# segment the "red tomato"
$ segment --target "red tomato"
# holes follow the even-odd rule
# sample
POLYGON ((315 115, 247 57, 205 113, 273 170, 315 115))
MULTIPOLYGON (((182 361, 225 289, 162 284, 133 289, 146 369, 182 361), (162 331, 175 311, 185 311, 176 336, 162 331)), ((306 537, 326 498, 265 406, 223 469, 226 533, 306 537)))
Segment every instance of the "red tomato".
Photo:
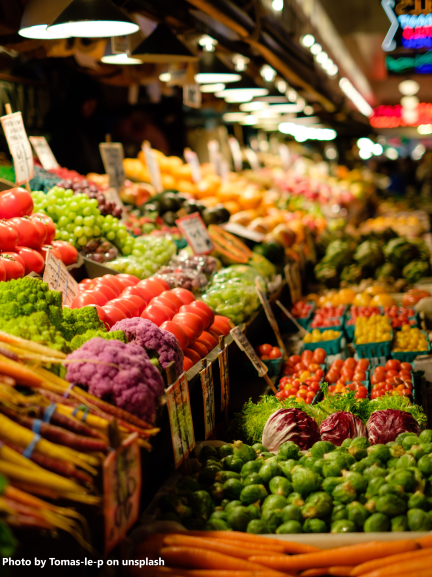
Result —
POLYGON ((25 267, 25 274, 29 274, 30 272, 34 272, 38 274, 42 272, 45 264, 44 260, 40 253, 35 250, 25 247, 17 246, 15 250, 19 255, 23 259, 25 267))
POLYGON ((17 229, 13 225, 11 226, 5 221, 0 221, 0 251, 14 251, 19 241, 19 234, 17 229))
POLYGON ((200 343, 198 339, 190 348, 195 351, 200 355, 200 359, 206 357, 209 352, 210 352, 204 344, 205 343, 200 343))
POLYGON ((363 381, 367 380, 366 377, 366 373, 364 372, 358 371, 357 368, 355 374, 354 372, 353 380, 358 381, 363 381))
POLYGON ((307 349, 303 351, 301 355, 301 360, 306 362, 307 364, 307 365, 312 362, 313 354, 313 352, 307 349))
POLYGON ((73 245, 68 242, 61 240, 53 240, 52 244, 60 253, 62 262, 67 266, 76 263, 78 260, 78 252, 73 245))
POLYGON ((166 291, 170 289, 169 284, 164 280, 156 276, 150 278, 153 280, 159 283, 162 287, 164 291, 166 291))
POLYGON ((390 370, 395 371, 399 371, 400 369, 400 361, 396 359, 390 359, 392 360, 388 360, 385 365, 385 369, 388 371, 390 370))
POLYGON ((387 371, 386 376, 388 378, 390 378, 395 377, 399 375, 399 372, 397 370, 393 370, 391 369, 387 371))
POLYGON ((301 398, 306 399, 307 395, 307 392, 304 390, 299 390, 296 395, 297 398, 301 398))
POLYGON ((154 279, 153 278, 149 278, 138 282, 136 286, 138 287, 142 287, 146 289, 152 294, 152 298, 154 298, 160 295, 164 290, 164 289, 161 284, 154 279))
POLYGON ((282 357, 282 354, 279 348, 275 347, 273 347, 269 355, 270 357, 270 359, 276 359, 282 357))
POLYGON ((314 373, 321 368, 319 364, 313 363, 312 363, 308 365, 308 370, 310 373, 314 373))
POLYGON ((208 320, 208 316, 205 312, 198 308, 194 307, 191 306, 193 305, 182 305, 182 307, 180 307, 179 313, 190 313, 200 317, 203 323, 203 331, 205 327, 208 328, 207 326, 208 320))
POLYGON ((162 297, 169 300, 175 305, 176 309, 177 313, 183 304, 183 303, 179 297, 175 295, 172 291, 166 290, 168 291, 163 291, 159 296, 158 298, 162 298, 162 297))
POLYGON ((350 357, 351 358, 346 359, 344 363, 344 367, 351 368, 349 369, 353 369, 356 367, 357 363, 357 362, 354 358, 350 357))
POLYGON ((193 330, 188 326, 183 323, 184 324, 181 324, 177 322, 174 323, 181 328, 185 333, 188 338, 189 342, 188 347, 193 344, 196 340, 197 338, 193 330))
POLYGON ((4 253, 0 254, 0 258, 5 270, 6 276, 6 280, 10 280, 24 277, 25 271, 25 264, 23 259, 16 253, 4 253))
POLYGON ((162 305, 154 305, 150 304, 141 314, 141 317, 150 320, 155 323, 158 327, 166 321, 173 319, 173 312, 168 308, 162 305))
POLYGON ((198 309, 197 312, 202 311, 200 312, 204 312, 207 317, 207 322, 204 322, 204 329, 207 330, 213 323, 215 319, 215 316, 213 310, 205 303, 202 301, 196 300, 189 304, 190 307, 198 309))
POLYGON ((339 377, 337 373, 330 370, 328 374, 326 375, 325 380, 330 383, 334 385, 337 381, 339 377))
POLYGON ((45 244, 51 244, 55 237, 56 229, 55 225, 53 221, 49 216, 42 213, 33 213, 30 218, 33 220, 38 220, 44 223, 46 228, 46 233, 45 244))
POLYGON ((186 372, 191 369, 194 365, 194 364, 192 361, 192 360, 185 356, 183 362, 183 371, 186 372))
POLYGON ((94 281, 91 285, 91 289, 89 290, 93 290, 102 294, 107 298, 107 301, 110 301, 118 297, 117 293, 113 289, 113 288, 107 284, 102 283, 104 282, 94 283, 94 281))
POLYGON ((298 355, 293 355, 289 357, 288 361, 293 365, 297 364, 297 363, 301 362, 301 357, 298 355))
POLYGON ((9 221, 16 229, 19 235, 19 242, 20 246, 26 246, 32 248, 39 248, 43 243, 45 237, 41 230, 38 227, 35 222, 26 217, 27 218, 23 218, 14 218, 9 221))
POLYGON ((85 306, 92 305, 104 306, 107 302, 107 300, 104 301, 104 296, 96 291, 91 290, 87 290, 80 293, 74 300, 71 305, 71 308, 81 308, 85 306))
POLYGON ((407 397, 411 397, 412 395, 412 391, 409 389, 403 389, 402 392, 402 396, 407 397))
POLYGON ((184 355, 192 361, 193 365, 194 365, 199 362, 200 362, 201 358, 199 354, 196 351, 189 348, 186 348, 184 351, 184 355))
POLYGON ((13 188, 8 190, 7 190, 0 193, 0 219, 11 219, 15 217, 22 217, 32 214, 34 205, 31 194, 22 188, 13 188))
POLYGON ((107 274, 95 280, 94 282, 101 282, 106 285, 110 286, 116 293, 117 297, 122 291, 123 287, 120 282, 115 280, 115 275, 107 274))
POLYGON ((319 369, 315 371, 315 376, 321 379, 321 378, 324 377, 324 373, 325 374, 323 369, 319 368, 319 369))
POLYGON ((154 304, 159 305, 159 304, 168 308, 172 311, 173 315, 177 313, 179 310, 173 302, 165 297, 164 298, 161 294, 160 296, 156 297, 151 300, 150 304, 154 304))
POLYGON ((41 244, 46 244, 47 233, 47 229, 45 223, 42 221, 38 219, 30 219, 31 221, 36 227, 38 231, 39 236, 42 240, 39 246, 43 245, 41 244))
POLYGON ((400 370, 412 372, 413 369, 411 364, 407 362, 402 362, 400 366, 400 370))
POLYGON ((174 322, 178 322, 181 326, 186 325, 194 331, 196 338, 199 338, 203 331, 203 322, 201 317, 189 312, 181 312, 173 317, 174 322))
POLYGON ((92 279, 83 279, 79 284, 80 291, 90 289, 90 285, 94 282, 93 281, 92 279))
POLYGON ((192 292, 186 289, 179 287, 172 289, 172 291, 171 292, 181 300, 183 304, 189 304, 194 301, 195 301, 195 298, 192 292))
POLYGON ((228 335, 230 331, 229 329, 227 330, 225 326, 220 325, 222 324, 217 324, 215 321, 208 330, 216 333, 221 336, 226 336, 228 335))
POLYGON ((122 273, 121 274, 115 275, 117 280, 119 280, 125 287, 126 288, 129 286, 134 286, 138 283, 140 279, 137 277, 133 275, 122 273))
POLYGON ((371 384, 377 384, 381 382, 383 378, 383 377, 382 373, 376 373, 372 375, 371 380, 371 384))
POLYGON ((364 371, 368 369, 369 365, 369 360, 367 359, 360 359, 357 364, 357 366, 356 368, 362 371, 364 371))
POLYGON ((270 360, 270 357, 267 355, 263 355, 259 358, 263 361, 267 361, 270 360))
POLYGON ((189 343, 188 337, 186 333, 180 325, 172 321, 166 321, 160 325, 160 329, 166 330, 166 331, 171 333, 177 340, 179 344, 181 349, 184 350, 188 347, 189 343))
POLYGON ((355 394, 355 398, 358 399, 366 399, 367 397, 367 391, 364 387, 363 389, 356 392, 355 394))
POLYGON ((111 328, 111 325, 107 314, 106 314, 105 310, 101 307, 97 305, 93 305, 95 308, 98 314, 99 318, 106 326, 108 330, 111 328))
POLYGON ((125 288, 121 294, 121 297, 125 296, 129 296, 133 295, 138 297, 143 300, 146 304, 146 307, 148 303, 149 305, 149 301, 146 300, 145 295, 145 291, 141 289, 136 286, 130 286, 126 288, 125 288))
POLYGON ((119 298, 125 300, 131 303, 137 308, 138 312, 138 314, 133 316, 139 316, 143 311, 145 309, 147 305, 144 300, 140 297, 135 295, 123 295, 119 298))
POLYGON ((6 270, 5 266, 4 266, 2 261, 0 261, 0 281, 6 281, 7 279, 6 270))
POLYGON ((273 347, 269 344, 264 344, 257 347, 256 350, 259 356, 260 355, 269 355, 273 347))
POLYGON ((333 368, 333 366, 338 368, 342 368, 344 365, 344 361, 341 359, 335 359, 337 360, 333 361, 332 366, 333 368))
POLYGON ((403 370, 402 370, 397 374, 403 379, 410 379, 411 377, 411 371, 403 370))
POLYGON ((132 318, 139 315, 134 313, 137 313, 137 309, 133 304, 122 298, 117 298, 110 301, 110 304, 115 307, 121 310, 125 313, 128 318, 132 318))
POLYGON ((318 364, 324 364, 327 355, 325 350, 321 348, 317 348, 313 353, 312 362, 318 364))
POLYGON ((200 339, 205 339, 206 342, 208 342, 211 348, 210 350, 212 350, 217 346, 218 342, 219 341, 208 332, 204 330, 200 337, 200 339))
POLYGON ((62 260, 60 252, 58 249, 50 245, 42 245, 44 246, 35 249, 33 249, 38 251, 44 259, 45 262, 49 250, 51 250, 51 252, 57 259, 61 261, 62 260))
POLYGON ((215 315, 213 324, 216 324, 226 331, 226 336, 230 331, 232 327, 231 322, 227 317, 220 315, 215 315))
POLYGON ((128 318, 125 312, 114 306, 110 303, 109 303, 103 307, 102 308, 103 310, 106 314, 108 318, 108 321, 111 327, 116 323, 126 318, 128 318))

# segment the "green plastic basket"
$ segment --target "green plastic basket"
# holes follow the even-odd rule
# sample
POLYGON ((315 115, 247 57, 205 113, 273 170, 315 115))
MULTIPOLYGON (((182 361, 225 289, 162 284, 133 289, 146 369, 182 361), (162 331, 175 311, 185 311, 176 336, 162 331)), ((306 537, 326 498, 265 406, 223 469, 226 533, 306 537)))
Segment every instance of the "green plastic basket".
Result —
POLYGON ((390 355, 392 344, 393 333, 391 333, 391 339, 387 341, 374 343, 370 343, 359 345, 354 342, 353 343, 354 348, 359 358, 364 358, 387 357, 390 355))
POLYGON ((429 354, 431 350, 431 346, 428 335, 426 331, 420 331, 425 334, 427 339, 428 349, 427 351, 417 351, 401 352, 397 352, 391 351, 391 357, 398 360, 402 362, 407 362, 411 363, 415 360, 417 356, 421 356, 429 354))
POLYGON ((338 338, 326 341, 322 341, 314 343, 303 343, 304 349, 313 351, 318 348, 322 348, 326 351, 327 355, 333 355, 337 354, 341 352, 342 336, 343 336, 342 331, 338 338))

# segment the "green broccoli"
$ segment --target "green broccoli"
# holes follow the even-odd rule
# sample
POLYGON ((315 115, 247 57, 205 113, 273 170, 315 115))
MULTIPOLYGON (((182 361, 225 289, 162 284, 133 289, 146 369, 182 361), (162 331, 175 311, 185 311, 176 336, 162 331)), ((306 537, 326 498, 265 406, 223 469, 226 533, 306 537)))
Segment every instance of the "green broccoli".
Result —
POLYGON ((82 335, 89 330, 107 332, 105 325, 99 318, 96 308, 92 306, 88 306, 78 309, 70 309, 65 307, 63 310, 63 320, 61 324, 61 330, 65 339, 70 342, 75 335, 82 335))
POLYGON ((73 351, 79 348, 86 342, 91 339, 95 337, 99 337, 103 338, 107 340, 118 340, 126 344, 127 344, 126 334, 122 331, 105 332, 98 330, 87 330, 84 334, 76 335, 72 340, 70 344, 71 351, 73 351))

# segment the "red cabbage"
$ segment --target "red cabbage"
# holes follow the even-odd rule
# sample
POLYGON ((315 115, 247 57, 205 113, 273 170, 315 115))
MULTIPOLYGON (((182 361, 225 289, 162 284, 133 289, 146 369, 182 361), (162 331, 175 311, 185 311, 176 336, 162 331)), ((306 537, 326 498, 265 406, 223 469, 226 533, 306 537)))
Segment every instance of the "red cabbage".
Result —
POLYGON ((342 411, 338 411, 327 418, 323 421, 320 427, 321 440, 328 441, 339 447, 345 439, 349 438, 353 439, 357 437, 367 437, 366 429, 362 421, 356 416, 349 412, 342 411))
POLYGON ((284 442, 288 441, 292 441, 298 445, 300 449, 307 450, 316 442, 320 440, 319 430, 316 421, 300 409, 292 408, 287 409, 281 409, 272 414, 267 421, 263 430, 262 443, 270 452, 276 453, 284 442))
POLYGON ((393 409, 387 409, 374 412, 369 419, 366 426, 368 434, 368 439, 371 444, 384 444, 394 441, 400 433, 409 432, 419 435, 421 430, 419 424, 411 414, 407 412, 393 409))

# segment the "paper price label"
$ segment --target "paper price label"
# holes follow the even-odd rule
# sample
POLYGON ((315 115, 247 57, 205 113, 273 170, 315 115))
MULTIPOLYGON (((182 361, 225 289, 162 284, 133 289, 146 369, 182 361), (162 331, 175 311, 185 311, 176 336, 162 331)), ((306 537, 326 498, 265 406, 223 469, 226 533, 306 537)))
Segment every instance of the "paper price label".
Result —
POLYGON ((229 222, 221 225, 224 229, 233 234, 254 242, 261 243, 266 239, 264 234, 259 232, 250 230, 243 226, 236 223, 229 222))
POLYGON ((277 291, 281 287, 282 283, 282 276, 281 274, 277 274, 272 281, 268 282, 267 285, 269 294, 271 294, 277 291))
POLYGON ((257 355, 255 351, 250 343, 246 337, 241 331, 238 327, 234 327, 236 328, 231 329, 230 333, 237 344, 242 351, 244 351, 258 372, 259 376, 262 377, 268 372, 268 368, 262 362, 257 355))
POLYGON ((248 147, 244 149, 244 151, 250 165, 253 170, 259 170, 261 167, 258 157, 255 151, 248 147))
POLYGON ((229 145, 233 159, 235 171, 239 173, 242 169, 242 155, 240 145, 238 141, 235 137, 231 136, 228 139, 229 145))
POLYGON ((190 166, 194 183, 198 183, 202 180, 202 176, 200 164, 197 154, 193 151, 187 148, 184 151, 184 156, 188 165, 190 166))
POLYGON ((202 99, 202 95, 201 93, 199 84, 186 84, 183 88, 183 104, 191 108, 197 109, 201 108, 202 99))
POLYGON ((140 507, 141 481, 141 470, 140 451, 137 433, 133 433, 123 441, 119 448, 108 455, 103 464, 104 509, 105 525, 105 556, 109 553, 117 544, 125 538, 128 531, 137 520, 139 515, 140 507))
POLYGON ((195 446, 195 439, 192 418, 190 402, 188 382, 184 372, 177 381, 166 389, 166 395, 173 447, 175 468, 179 467, 195 446))
POLYGON ((199 213, 193 213, 176 220, 177 226, 192 249, 195 255, 200 255, 209 254, 214 249, 213 244, 209 236, 206 226, 199 213))
POLYGON ((40 137, 30 136, 29 139, 43 168, 48 171, 54 169, 58 168, 59 166, 53 153, 45 137, 40 137))
POLYGON ((34 169, 32 149, 25 130, 22 118, 21 112, 17 112, 12 114, 4 116, 0 118, 1 122, 7 141, 10 152, 13 159, 14 165, 16 184, 19 185, 30 181, 34 175, 34 169))
POLYGON ((100 143, 99 146, 101 155, 106 173, 109 175, 109 186, 115 188, 118 190, 123 189, 126 176, 125 178, 124 165, 123 167, 124 154, 123 145, 120 143, 100 143))
POLYGON ((221 394, 221 411, 223 411, 229 406, 230 392, 229 370, 228 363, 228 347, 224 347, 224 349, 220 350, 218 354, 219 368, 220 372, 221 394))
POLYGON ((43 281, 47 283, 50 289, 62 292, 63 294, 63 304, 70 305, 79 293, 78 284, 68 271, 64 263, 55 257, 49 249, 46 259, 43 281))
POLYGON ((148 168, 150 173, 151 183, 155 189, 157 193, 163 192, 163 188, 161 175, 160 168, 157 162, 156 158, 150 145, 148 142, 144 142, 142 148, 145 156, 146 164, 148 168))
POLYGON ((213 433, 215 426, 215 411, 214 390, 214 386, 211 363, 207 367, 200 372, 201 381, 203 397, 204 413, 205 435, 205 440, 213 433))

